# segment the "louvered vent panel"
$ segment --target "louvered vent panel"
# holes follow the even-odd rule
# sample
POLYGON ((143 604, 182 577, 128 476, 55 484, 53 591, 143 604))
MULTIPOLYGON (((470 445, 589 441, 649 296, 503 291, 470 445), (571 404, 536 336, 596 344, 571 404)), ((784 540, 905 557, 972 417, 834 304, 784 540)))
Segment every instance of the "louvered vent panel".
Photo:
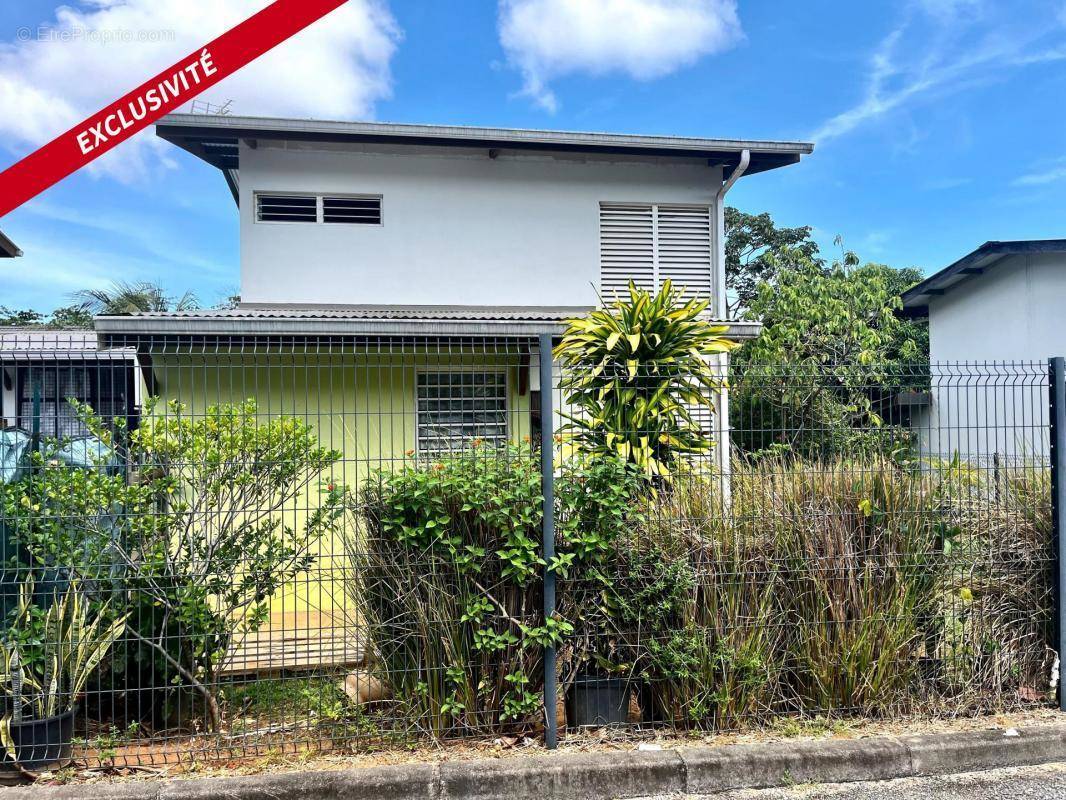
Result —
POLYGON ((623 297, 631 279, 640 287, 651 291, 655 290, 654 271, 654 230, 653 209, 652 205, 632 204, 602 204, 600 210, 600 288, 604 301, 610 302, 616 293, 623 297))
POLYGON ((708 207, 660 205, 656 207, 657 215, 658 276, 660 284, 669 278, 679 288, 685 288, 685 299, 693 297, 710 301, 713 295, 713 287, 711 250, 712 246, 710 213, 708 207))
POLYGON ((311 196, 261 194, 256 194, 256 212, 258 221, 283 222, 308 222, 313 223, 317 221, 317 197, 311 196))
POLYGON ((322 199, 323 207, 323 223, 361 224, 381 225, 381 198, 330 197, 326 196, 322 199))

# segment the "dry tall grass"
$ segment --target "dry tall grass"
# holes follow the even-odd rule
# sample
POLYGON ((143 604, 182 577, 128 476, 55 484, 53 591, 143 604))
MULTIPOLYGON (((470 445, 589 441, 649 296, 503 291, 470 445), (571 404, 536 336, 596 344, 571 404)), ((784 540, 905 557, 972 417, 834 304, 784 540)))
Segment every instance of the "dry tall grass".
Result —
POLYGON ((1044 701, 1050 692, 1051 543, 1048 475, 1030 465, 997 475, 952 464, 902 468, 887 458, 814 463, 780 458, 733 463, 731 503, 725 505, 719 481, 698 477, 677 481, 676 491, 660 496, 631 546, 671 554, 691 565, 694 581, 682 620, 668 621, 669 630, 653 631, 643 625, 644 642, 631 642, 643 655, 643 670, 656 706, 672 720, 711 727, 734 727, 746 717, 782 713, 846 712, 876 715, 916 712, 945 713, 1000 709, 1044 701))

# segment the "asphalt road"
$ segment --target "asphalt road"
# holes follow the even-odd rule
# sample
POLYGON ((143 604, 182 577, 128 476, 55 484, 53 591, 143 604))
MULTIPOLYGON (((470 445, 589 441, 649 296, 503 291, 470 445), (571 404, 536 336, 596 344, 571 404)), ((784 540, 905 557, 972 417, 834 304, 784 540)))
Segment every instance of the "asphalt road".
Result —
POLYGON ((974 798, 981 800, 1066 800, 1066 761, 1036 767, 1014 768, 927 778, 911 778, 880 782, 812 785, 798 785, 782 789, 746 790, 703 796, 707 800, 840 800, 967 800, 974 798))

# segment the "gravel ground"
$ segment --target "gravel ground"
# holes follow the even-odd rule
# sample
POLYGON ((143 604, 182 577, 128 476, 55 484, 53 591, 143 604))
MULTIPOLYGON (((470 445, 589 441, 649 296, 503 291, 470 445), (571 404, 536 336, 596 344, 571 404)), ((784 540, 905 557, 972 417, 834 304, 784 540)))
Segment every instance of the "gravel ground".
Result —
POLYGON ((840 784, 800 785, 782 789, 744 790, 700 797, 710 800, 844 800, 961 800, 975 798, 982 800, 1014 799, 1023 800, 1061 800, 1066 797, 1066 761, 1034 767, 1014 768, 946 776, 901 779, 889 781, 840 784))

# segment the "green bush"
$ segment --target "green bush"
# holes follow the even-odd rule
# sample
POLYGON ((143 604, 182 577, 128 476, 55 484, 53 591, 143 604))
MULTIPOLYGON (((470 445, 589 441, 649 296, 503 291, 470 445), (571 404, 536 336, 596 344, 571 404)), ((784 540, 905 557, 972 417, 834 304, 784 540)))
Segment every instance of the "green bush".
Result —
POLYGON ((576 666, 600 657, 614 659, 617 642, 606 638, 613 580, 610 568, 619 538, 627 531, 635 487, 644 485, 636 469, 619 460, 576 461, 564 466, 556 483, 559 512, 557 556, 550 565, 541 557, 542 503, 539 456, 527 448, 512 447, 501 453, 475 447, 432 463, 414 462, 400 471, 375 473, 362 488, 367 530, 348 539, 347 550, 355 580, 349 587, 373 642, 377 674, 399 702, 414 725, 437 736, 469 730, 511 730, 535 725, 542 712, 544 644, 569 642, 564 663, 576 666), (545 621, 542 611, 544 569, 553 569, 560 578, 558 614, 545 621), (582 631, 581 646, 568 637, 577 627, 582 631))
POLYGON ((376 660, 375 669, 416 726, 434 736, 470 729, 491 729, 529 724, 539 710, 542 679, 541 642, 557 634, 557 622, 542 619, 541 501, 539 462, 526 450, 514 447, 503 453, 474 448, 431 464, 413 463, 400 471, 375 473, 363 485, 366 531, 347 538, 347 550, 354 578, 348 587, 367 627, 376 660))
MULTIPOLYGON (((310 424, 284 415, 261 420, 255 400, 212 406, 194 415, 180 402, 158 409, 150 401, 140 428, 116 435, 127 464, 118 471, 102 463, 89 469, 75 469, 50 456, 62 443, 48 443, 29 478, 9 486, 0 495, 6 519, 20 545, 19 564, 33 571, 57 569, 84 579, 102 599, 121 595, 131 618, 127 627, 132 665, 115 658, 116 689, 137 689, 136 673, 145 673, 152 689, 168 683, 190 687, 200 694, 210 727, 217 730, 222 721, 217 671, 236 635, 258 629, 265 620, 271 596, 288 581, 305 572, 314 563, 314 543, 340 528, 349 505, 348 490, 322 477, 340 454, 320 446, 310 424), (309 509, 300 524, 290 524, 280 512, 302 505, 309 509)), ((108 446, 116 438, 86 406, 77 407, 89 429, 108 446)))

